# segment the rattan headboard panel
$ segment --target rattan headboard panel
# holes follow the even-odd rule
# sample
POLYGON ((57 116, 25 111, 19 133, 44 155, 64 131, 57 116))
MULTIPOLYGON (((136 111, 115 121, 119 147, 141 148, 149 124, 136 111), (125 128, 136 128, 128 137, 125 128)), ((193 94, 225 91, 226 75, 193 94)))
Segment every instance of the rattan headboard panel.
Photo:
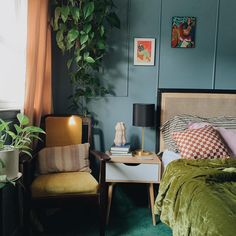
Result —
MULTIPOLYGON (((160 107, 161 114, 160 119, 160 128, 163 123, 172 117, 176 115, 182 114, 186 114, 197 115, 203 117, 231 116, 236 117, 236 94, 217 93, 195 92, 164 92, 166 91, 160 93, 160 98, 161 102, 160 107)), ((161 132, 160 134, 159 150, 163 151, 165 149, 164 144, 162 137, 161 132)))

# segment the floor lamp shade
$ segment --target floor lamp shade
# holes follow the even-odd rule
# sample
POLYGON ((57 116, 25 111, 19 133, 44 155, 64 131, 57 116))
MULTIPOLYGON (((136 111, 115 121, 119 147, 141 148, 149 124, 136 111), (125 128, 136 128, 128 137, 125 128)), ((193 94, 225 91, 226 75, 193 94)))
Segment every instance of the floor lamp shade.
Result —
POLYGON ((133 104, 133 124, 134 126, 145 127, 153 127, 154 125, 154 120, 155 104, 143 104, 135 103, 137 104, 133 104))

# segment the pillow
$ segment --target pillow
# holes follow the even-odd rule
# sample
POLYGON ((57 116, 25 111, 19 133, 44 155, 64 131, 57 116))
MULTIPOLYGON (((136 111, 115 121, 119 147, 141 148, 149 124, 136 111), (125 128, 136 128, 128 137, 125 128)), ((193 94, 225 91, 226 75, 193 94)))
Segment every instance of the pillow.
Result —
POLYGON ((203 128, 203 127, 211 125, 210 123, 205 122, 201 122, 199 123, 191 121, 187 126, 188 129, 194 129, 203 128))
POLYGON ((89 150, 90 144, 88 143, 84 143, 86 144, 80 144, 64 146, 50 147, 43 148, 38 154, 38 165, 39 173, 42 174, 61 172, 82 171, 91 172, 90 168, 89 167, 89 150))
MULTIPOLYGON (((227 145, 231 150, 232 156, 235 157, 236 157, 236 130, 234 129, 226 129, 222 127, 214 127, 220 134, 221 136, 224 140, 227 145)), ((201 128, 205 126, 209 125, 209 123, 203 122, 199 123, 191 122, 188 124, 188 128, 191 129, 201 128)))
POLYGON ((230 150, 228 150, 228 148, 225 144, 217 130, 216 130, 211 126, 205 126, 205 127, 197 129, 189 129, 179 132, 174 132, 172 135, 173 139, 175 140, 177 144, 181 154, 181 158, 192 159, 209 159, 224 158, 228 158, 230 155, 230 150))
POLYGON ((217 127, 222 127, 228 129, 236 129, 236 117, 223 117, 225 116, 217 117, 212 117, 208 118, 200 117, 195 115, 181 114, 182 115, 177 115, 168 120, 162 125, 161 130, 166 148, 173 151, 178 152, 178 147, 175 142, 172 138, 172 133, 182 131, 188 128, 188 124, 191 122, 200 123, 200 122, 209 123, 214 126, 217 127))
POLYGON ((231 150, 232 152, 232 156, 235 157, 236 157, 236 130, 232 130, 228 129, 228 130, 224 128, 220 127, 219 127, 217 128, 216 128, 224 140, 225 142, 231 150))

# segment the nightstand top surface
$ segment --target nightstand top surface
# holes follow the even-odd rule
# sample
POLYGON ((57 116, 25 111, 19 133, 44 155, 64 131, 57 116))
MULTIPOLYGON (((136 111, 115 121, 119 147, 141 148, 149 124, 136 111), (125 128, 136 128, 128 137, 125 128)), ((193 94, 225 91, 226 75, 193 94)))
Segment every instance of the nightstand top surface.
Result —
POLYGON ((152 159, 144 159, 146 158, 131 156, 133 157, 115 157, 111 158, 110 163, 136 163, 153 164, 161 164, 161 162, 158 156, 154 153, 153 153, 152 157, 154 158, 152 159))

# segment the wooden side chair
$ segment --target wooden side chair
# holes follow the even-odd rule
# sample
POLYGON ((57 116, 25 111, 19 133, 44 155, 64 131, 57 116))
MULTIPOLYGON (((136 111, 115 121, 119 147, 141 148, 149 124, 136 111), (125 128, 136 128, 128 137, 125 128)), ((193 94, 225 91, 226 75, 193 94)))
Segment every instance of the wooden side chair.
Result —
MULTIPOLYGON (((106 154, 88 149, 91 142, 91 119, 87 117, 81 117, 76 115, 70 116, 66 116, 46 115, 42 126, 46 131, 44 147, 39 151, 33 161, 38 160, 37 164, 39 174, 35 177, 30 185, 29 205, 27 209, 47 207, 54 208, 69 206, 73 207, 77 204, 83 204, 82 202, 94 199, 99 207, 100 214, 100 236, 105 235, 106 204, 107 192, 105 181, 105 162, 110 159, 106 154), (94 177, 95 170, 91 171, 92 165, 88 165, 94 162, 99 163, 97 171, 98 175, 94 177)), ((25 169, 29 172, 33 165, 28 165, 25 169)), ((29 214, 27 214, 26 219, 29 218, 29 214)))

